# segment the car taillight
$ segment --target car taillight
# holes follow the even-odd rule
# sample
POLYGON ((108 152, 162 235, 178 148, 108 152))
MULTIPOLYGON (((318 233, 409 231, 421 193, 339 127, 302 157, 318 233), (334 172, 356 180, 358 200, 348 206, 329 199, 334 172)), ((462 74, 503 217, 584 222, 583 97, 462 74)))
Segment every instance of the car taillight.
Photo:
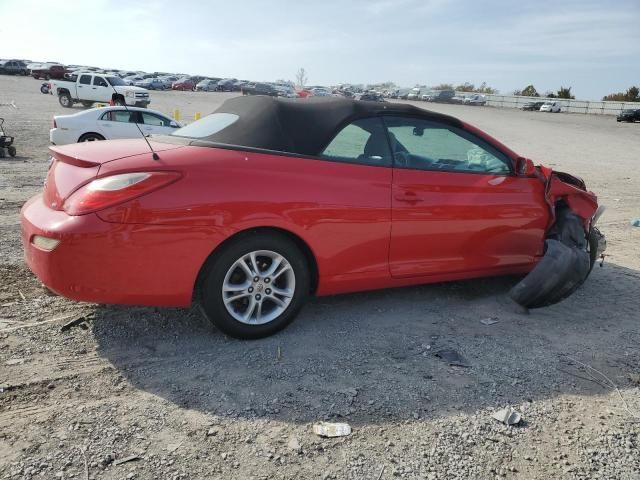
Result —
POLYGON ((136 172, 132 173, 118 174, 96 179, 83 186, 70 195, 64 202, 63 209, 68 215, 82 215, 104 209, 133 199, 149 193, 172 183, 182 176, 176 172, 136 172))

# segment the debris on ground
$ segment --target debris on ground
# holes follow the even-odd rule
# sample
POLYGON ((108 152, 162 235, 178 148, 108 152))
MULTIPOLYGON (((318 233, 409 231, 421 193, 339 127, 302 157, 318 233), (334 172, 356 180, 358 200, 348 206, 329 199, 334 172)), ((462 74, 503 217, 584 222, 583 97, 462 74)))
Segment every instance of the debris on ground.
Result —
POLYGON ((61 326, 60 329, 61 332, 64 332, 70 329, 75 326, 80 326, 85 328, 86 330, 86 325, 80 325, 85 323, 87 319, 87 317, 83 314, 72 319, 61 326))
POLYGON ((350 435, 352 431, 350 425, 346 423, 337 423, 321 422, 321 423, 313 425, 313 432, 317 435, 324 437, 337 437, 346 436, 350 435))
POLYGON ((138 455, 130 455, 132 456, 125 457, 121 459, 115 460, 112 464, 116 466, 119 465, 133 461, 139 460, 142 458, 138 455))
POLYGON ((495 412, 492 415, 493 418, 507 425, 515 425, 519 423, 522 419, 521 414, 516 411, 510 406, 495 412))
POLYGON ((448 348, 450 349, 443 349, 435 352, 435 356, 445 361, 451 366, 467 367, 471 367, 470 363, 460 354, 456 350, 448 348))
POLYGON ((289 439, 289 440, 287 445, 289 449, 294 451, 298 453, 302 453, 302 447, 297 437, 293 436, 292 435, 289 439))
POLYGON ((480 320, 480 323, 487 326, 494 325, 492 324, 498 323, 498 322, 497 318, 493 317, 488 317, 490 318, 485 318, 480 320))
POLYGON ((637 218, 631 221, 631 225, 635 227, 640 227, 640 218, 637 218))

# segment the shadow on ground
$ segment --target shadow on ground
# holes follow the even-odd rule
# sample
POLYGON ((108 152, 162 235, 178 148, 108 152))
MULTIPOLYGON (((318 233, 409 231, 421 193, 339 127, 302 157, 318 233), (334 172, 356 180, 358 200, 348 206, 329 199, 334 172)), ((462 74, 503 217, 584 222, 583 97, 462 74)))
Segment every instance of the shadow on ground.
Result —
POLYGON ((248 342, 229 339, 208 326, 196 310, 99 307, 93 327, 100 355, 110 361, 123 377, 135 387, 164 398, 180 406, 221 415, 272 418, 290 422, 304 422, 325 418, 345 418, 353 424, 377 423, 383 420, 436 416, 529 401, 565 393, 596 394, 607 392, 564 356, 569 355, 604 371, 622 388, 638 378, 640 334, 640 272, 612 264, 597 268, 582 289, 560 304, 523 315, 505 296, 517 279, 497 278, 372 292, 314 299, 287 330, 269 339, 248 342), (454 348, 468 360, 471 368, 451 367, 433 354, 443 348, 454 348), (499 322, 487 327, 479 320, 494 316, 499 322))

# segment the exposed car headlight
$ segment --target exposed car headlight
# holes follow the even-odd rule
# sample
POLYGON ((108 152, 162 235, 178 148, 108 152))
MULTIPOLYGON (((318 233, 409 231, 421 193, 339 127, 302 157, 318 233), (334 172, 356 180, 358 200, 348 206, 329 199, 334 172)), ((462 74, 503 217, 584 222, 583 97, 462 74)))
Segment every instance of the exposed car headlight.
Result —
POLYGON ((129 91, 126 91, 125 94, 125 96, 129 97, 132 96, 133 92, 129 91))

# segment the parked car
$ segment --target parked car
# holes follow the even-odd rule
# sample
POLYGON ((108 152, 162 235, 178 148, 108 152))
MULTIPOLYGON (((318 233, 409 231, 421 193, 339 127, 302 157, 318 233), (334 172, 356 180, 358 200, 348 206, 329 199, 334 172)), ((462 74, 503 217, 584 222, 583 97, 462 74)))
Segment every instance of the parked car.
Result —
POLYGON ((136 76, 131 76, 123 78, 123 82, 127 85, 134 86, 136 82, 144 81, 145 80, 142 76, 138 75, 134 75, 136 76))
POLYGON ((528 102, 524 104, 521 108, 521 110, 526 111, 540 111, 540 109, 545 102, 541 101, 538 101, 534 102, 528 102))
POLYGON ((546 101, 548 102, 544 102, 540 109, 541 112, 557 113, 561 112, 561 105, 559 102, 553 101, 546 101))
POLYGON ((465 96, 460 94, 461 95, 455 95, 450 99, 450 103, 459 104, 463 104, 465 99, 465 96))
POLYGON ((21 210, 22 237, 27 265, 50 290, 75 300, 98 303, 188 307, 195 298, 207 318, 226 334, 241 338, 261 338, 285 328, 295 318, 310 294, 321 295, 506 274, 529 274, 511 290, 510 296, 526 308, 541 307, 563 300, 582 284, 605 244, 594 224, 599 214, 596 196, 575 176, 536 166, 488 135, 458 119, 405 104, 362 102, 336 97, 296 100, 240 96, 227 100, 216 112, 166 136, 150 137, 151 152, 144 138, 51 147, 52 159, 44 190, 26 203, 21 210))
POLYGON ((55 79, 61 80, 68 71, 63 65, 57 64, 44 64, 40 68, 31 70, 31 76, 36 79, 41 79, 41 78, 46 80, 55 79))
POLYGON ((230 92, 235 90, 236 89, 235 85, 237 81, 237 79, 231 78, 225 78, 227 79, 222 79, 218 81, 217 86, 217 91, 230 92))
POLYGON ((407 100, 419 100, 421 96, 421 89, 419 88, 414 88, 408 92, 407 96, 407 100))
POLYGON ((265 83, 249 83, 243 87, 241 91, 243 96, 250 95, 257 95, 278 96, 278 90, 272 85, 265 83))
POLYGON ((355 99, 364 101, 379 102, 385 102, 385 100, 382 94, 374 92, 367 92, 360 94, 356 95, 355 99))
POLYGON ((332 96, 333 94, 332 90, 326 87, 319 86, 310 88, 312 95, 312 96, 321 97, 332 96))
POLYGON ((166 83, 162 80, 158 78, 147 78, 134 83, 135 86, 147 89, 148 90, 166 90, 166 83))
POLYGON ((0 63, 0 74, 15 75, 21 75, 25 76, 29 74, 29 72, 26 64, 19 60, 2 60, 0 63))
POLYGON ((204 79, 196 85, 196 91, 216 91, 217 89, 218 81, 210 79, 204 79))
POLYGON ((53 127, 50 131, 50 142, 55 145, 63 145, 72 143, 105 140, 132 138, 139 138, 141 129, 144 135, 167 135, 181 127, 179 123, 167 116, 157 111, 133 107, 105 107, 82 111, 71 115, 60 115, 54 116, 53 127))
POLYGON ((182 77, 172 75, 170 76, 166 76, 158 77, 164 82, 166 90, 167 89, 171 89, 173 83, 181 79, 182 77))
POLYGON ((189 78, 182 78, 172 83, 171 89, 172 87, 172 90, 189 91, 194 91, 195 89, 195 83, 189 78))
POLYGON ((452 103, 452 101, 455 96, 455 91, 451 90, 434 90, 429 93, 424 99, 425 101, 439 103, 452 103))
POLYGON ((470 105, 483 106, 485 105, 487 100, 485 95, 478 94, 474 94, 469 96, 464 97, 463 103, 466 105, 470 105))
POLYGON ((82 103, 84 107, 89 107, 96 102, 108 103, 112 101, 117 105, 130 105, 142 107, 146 107, 150 102, 149 94, 145 89, 127 85, 124 80, 116 76, 108 76, 90 73, 81 73, 75 82, 59 80, 50 82, 50 89, 52 94, 57 96, 61 105, 66 108, 72 108, 75 103, 82 103))
POLYGON ((619 122, 631 122, 640 121, 640 109, 625 109, 615 118, 619 122))

